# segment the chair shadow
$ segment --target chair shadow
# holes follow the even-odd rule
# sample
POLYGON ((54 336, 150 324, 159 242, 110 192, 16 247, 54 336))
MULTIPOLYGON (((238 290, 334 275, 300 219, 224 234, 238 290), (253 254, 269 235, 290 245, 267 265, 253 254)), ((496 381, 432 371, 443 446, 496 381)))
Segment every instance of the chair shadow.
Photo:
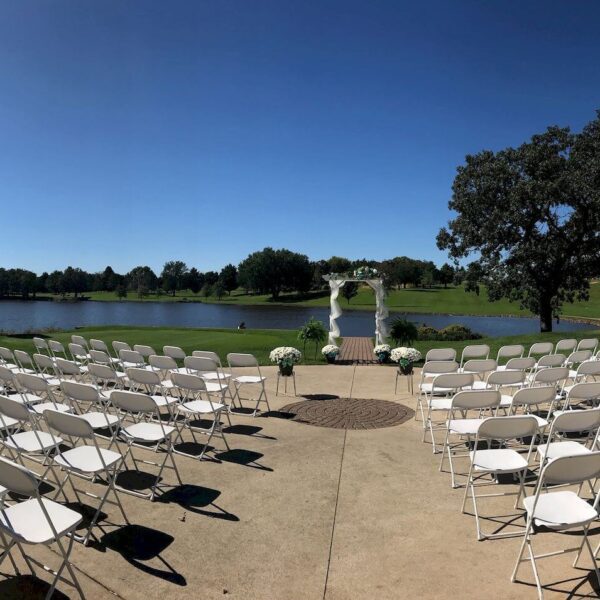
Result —
POLYGON ((157 502, 168 503, 174 503, 191 512, 212 518, 220 519, 233 522, 239 522, 240 518, 216 504, 216 500, 222 494, 219 490, 188 484, 176 487, 166 492, 157 498, 157 502), (214 507, 215 511, 205 509, 208 507, 214 507))
POLYGON ((223 429, 224 433, 228 434, 243 435, 258 438, 272 440, 278 439, 275 437, 260 433, 263 429, 262 427, 240 424, 234 424, 236 425, 226 426, 223 429))
POLYGON ((138 525, 127 525, 119 529, 106 534, 99 539, 99 545, 103 550, 110 549, 118 553, 131 565, 146 573, 180 586, 187 586, 187 580, 179 573, 160 555, 163 551, 171 545, 174 540, 173 536, 158 530, 138 525), (157 568, 144 563, 153 559, 159 560, 165 568, 157 568))
POLYGON ((262 465, 257 461, 265 455, 261 453, 239 448, 241 449, 232 449, 228 451, 221 452, 214 454, 218 459, 224 462, 229 462, 265 471, 273 472, 272 468, 262 465))
MULTIPOLYGON (((140 492, 144 490, 150 490, 156 479, 156 476, 151 473, 143 471, 137 471, 134 469, 128 469, 120 472, 115 479, 115 483, 126 490, 140 492)), ((162 477, 161 479, 158 481, 162 481, 162 477)))
POLYGON ((337 399, 341 397, 339 395, 331 394, 307 394, 300 397, 308 401, 323 401, 337 399))
MULTIPOLYGON (((6 578, 0 581, 0 597, 3 600, 44 600, 46 597, 50 588, 50 583, 41 579, 34 575, 28 574, 15 575, 2 573, 1 576, 6 578)), ((56 588, 52 596, 52 600, 69 600, 69 596, 67 596, 56 588)), ((77 591, 74 596, 78 597, 77 591)))
POLYGON ((276 418, 288 420, 293 419, 295 415, 291 413, 280 411, 272 410, 261 414, 260 417, 267 418, 276 418))
MULTIPOLYGON (((574 577, 560 580, 550 583, 542 584, 542 588, 545 593, 550 592, 554 592, 562 595, 569 600, 577 598, 596 598, 600 597, 600 588, 594 571, 580 567, 575 568, 580 571, 584 570, 588 572, 580 577, 574 577), (587 582, 593 590, 585 593, 579 591, 587 582), (574 586, 570 589, 566 589, 561 586, 570 584, 576 582, 574 586)), ((520 578, 524 572, 523 568, 524 564, 519 572, 519 576, 515 579, 515 583, 536 589, 536 583, 532 581, 526 581, 520 578)))
MULTIPOLYGON (((174 451, 183 453, 194 459, 199 459, 205 446, 203 443, 191 441, 184 441, 174 444, 173 447, 174 451)), ((210 455, 209 452, 213 452, 217 449, 209 444, 204 451, 205 452, 201 460, 204 461, 221 463, 221 461, 215 458, 214 454, 210 455)))

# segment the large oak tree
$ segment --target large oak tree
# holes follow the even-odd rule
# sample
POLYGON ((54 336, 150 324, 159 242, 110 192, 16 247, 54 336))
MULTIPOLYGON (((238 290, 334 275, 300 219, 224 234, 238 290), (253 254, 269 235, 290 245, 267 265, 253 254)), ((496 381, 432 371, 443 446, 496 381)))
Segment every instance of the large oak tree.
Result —
POLYGON ((439 233, 437 239, 438 247, 445 250, 456 260, 471 256, 476 256, 475 265, 480 268, 491 301, 503 297, 519 302, 522 307, 539 316, 541 331, 551 331, 553 318, 560 314, 563 303, 589 298, 589 280, 598 274, 600 257, 600 110, 597 118, 584 127, 581 133, 573 134, 569 128, 552 127, 516 148, 508 148, 497 152, 485 151, 466 157, 465 164, 459 167, 453 185, 453 195, 448 207, 457 214, 439 233))

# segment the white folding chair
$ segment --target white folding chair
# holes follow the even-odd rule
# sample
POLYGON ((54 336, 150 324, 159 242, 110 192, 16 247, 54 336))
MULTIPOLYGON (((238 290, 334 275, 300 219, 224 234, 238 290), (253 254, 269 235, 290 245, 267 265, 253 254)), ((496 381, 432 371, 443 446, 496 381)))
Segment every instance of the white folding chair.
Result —
POLYGON ((34 374, 38 373, 37 369, 31 357, 27 352, 20 350, 15 350, 13 354, 16 360, 18 367, 18 371, 22 373, 34 374))
POLYGON ((484 419, 483 414, 487 412, 487 416, 495 416, 500 403, 500 392, 492 390, 467 390, 456 393, 451 400, 451 406, 446 423, 446 435, 443 445, 439 471, 443 471, 445 455, 448 454, 451 476, 451 484, 454 489, 460 486, 456 483, 453 461, 453 456, 458 457, 454 450, 463 449, 463 456, 470 456, 464 453, 465 443, 468 449, 476 435, 479 426, 484 419), (477 411, 478 415, 474 418, 468 415, 473 411, 477 411), (458 439, 452 442, 450 437, 458 439))
POLYGON ((55 359, 43 354, 35 353, 33 357, 37 370, 37 375, 43 378, 50 386, 55 388, 60 385, 60 379, 59 379, 55 364, 55 359))
POLYGON ((41 416, 46 409, 51 409, 63 412, 71 412, 71 407, 58 401, 53 391, 53 387, 41 376, 24 373, 17 373, 16 377, 23 404, 30 405, 30 410, 36 415, 41 416), (41 398, 41 402, 30 403, 29 397, 41 398))
POLYGON ((71 336, 71 342, 80 345, 84 348, 85 348, 88 353, 90 349, 90 346, 88 342, 84 337, 79 335, 74 334, 72 335, 71 336))
MULTIPOLYGON (((530 376, 530 387, 553 385, 555 390, 555 402, 559 402, 563 399, 565 386, 569 377, 569 369, 566 367, 549 367, 538 370, 530 376)), ((548 414, 551 415, 554 408, 554 404, 551 404, 548 414)))
MULTIPOLYGON (((221 361, 217 353, 210 351, 206 351, 194 350, 191 357, 206 358, 210 359, 218 365, 218 369, 214 373, 206 372, 202 375, 203 379, 207 380, 218 380, 229 379, 231 378, 231 374, 224 371, 221 361)), ((184 364, 185 366, 185 359, 184 364)))
POLYGON ((151 356, 157 354, 153 347, 146 345, 136 344, 133 346, 133 350, 140 353, 146 360, 151 356))
POLYGON ((513 358, 509 359, 504 368, 498 367, 498 370, 519 370, 528 373, 535 368, 536 362, 535 357, 522 357, 520 358, 513 358))
POLYGON ((510 408, 514 392, 524 387, 526 375, 524 371, 516 370, 505 370, 501 371, 495 371, 489 374, 486 381, 487 389, 498 390, 501 394, 501 398, 499 408, 506 409, 510 408), (509 390, 514 390, 511 394, 509 390))
POLYGON ((512 495, 516 495, 515 508, 517 508, 524 491, 524 479, 529 466, 534 443, 538 431, 537 422, 533 416, 527 415, 491 417, 483 421, 478 428, 473 449, 470 454, 471 462, 461 510, 465 514, 465 508, 469 493, 473 503, 474 513, 478 540, 506 537, 512 537, 520 534, 513 532, 495 532, 487 533, 482 531, 477 503, 478 498, 494 497, 512 495), (477 495, 475 490, 479 487, 493 485, 497 485, 496 480, 497 476, 511 474, 519 479, 519 487, 517 492, 511 491, 477 495), (530 441, 525 457, 514 449, 505 446, 512 440, 518 440, 529 437, 530 441), (479 479, 491 475, 494 479, 476 485, 479 479), (490 442, 499 442, 505 447, 495 448, 489 447, 490 442), (488 444, 488 448, 480 449, 484 442, 488 444))
POLYGON ((130 385, 132 391, 146 393, 151 397, 159 409, 166 407, 172 419, 174 415, 174 409, 173 405, 179 401, 171 395, 172 386, 167 388, 162 381, 158 372, 153 371, 142 368, 127 368, 127 375, 130 385))
POLYGON ((169 356, 151 355, 148 359, 149 365, 152 370, 158 373, 164 387, 169 388, 173 387, 171 379, 171 374, 175 372, 181 372, 175 360, 169 356))
POLYGON ((532 412, 533 406, 539 413, 541 405, 549 405, 548 415, 552 414, 552 409, 556 396, 555 388, 551 385, 528 387, 520 389, 513 395, 510 406, 508 411, 509 415, 515 415, 521 413, 535 417, 539 431, 544 430, 548 425, 548 420, 532 412))
POLYGON ((37 352, 43 354, 50 355, 50 351, 48 343, 44 338, 38 337, 32 337, 32 341, 37 352))
POLYGON ((547 368, 551 368, 560 367, 564 365, 567 357, 563 354, 546 354, 548 355, 541 356, 535 364, 534 371, 547 368))
POLYGON ((61 451, 57 442, 56 451, 53 457, 54 463, 65 476, 56 492, 55 499, 60 492, 66 497, 65 486, 68 481, 79 504, 83 505, 80 494, 100 501, 84 535, 71 534, 75 539, 87 545, 93 530, 106 502, 117 505, 127 524, 130 524, 115 489, 115 480, 123 460, 121 453, 99 447, 94 434, 94 429, 84 417, 47 410, 44 414, 44 418, 48 426, 50 435, 54 436, 53 430, 75 442, 82 441, 83 445, 77 445, 67 450, 61 451), (104 494, 100 496, 87 490, 78 489, 73 481, 72 474, 81 477, 91 482, 95 482, 100 478, 105 488, 104 494), (107 497, 112 493, 114 502, 107 497))
POLYGON ((520 345, 506 345, 499 348, 497 355, 496 360, 498 364, 498 370, 504 370, 506 366, 500 364, 502 360, 516 358, 521 358, 524 353, 524 346, 520 345))
MULTIPOLYGON (((600 361, 594 360, 590 360, 580 363, 576 370, 570 369, 569 373, 569 377, 572 381, 572 384, 583 383, 591 381, 596 381, 596 379, 600 377, 600 361)), ((567 392, 571 386, 565 386, 565 392, 567 392)))
POLYGON ((256 403, 252 415, 254 418, 261 402, 265 402, 269 411, 271 410, 268 401, 265 384, 266 378, 262 375, 258 361, 252 354, 236 353, 228 353, 227 358, 229 368, 232 372, 232 378, 234 389, 232 404, 229 411, 243 414, 243 405, 240 393, 243 386, 259 386, 259 394, 256 399, 256 403), (249 374, 246 371, 242 374, 236 376, 232 371, 239 368, 246 369, 251 368, 256 370, 257 375, 249 374), (234 409, 236 400, 239 402, 239 409, 234 409))
POLYGON ((145 394, 131 391, 114 390, 111 395, 111 402, 118 409, 122 411, 134 422, 130 425, 124 426, 120 429, 119 435, 127 444, 127 449, 123 455, 123 465, 127 466, 127 458, 131 456, 135 469, 139 473, 138 463, 154 466, 159 468, 149 493, 145 494, 138 490, 124 488, 117 483, 116 487, 123 492, 153 500, 158 489, 164 487, 172 487, 162 483, 161 475, 165 468, 174 469, 179 485, 183 484, 173 456, 173 445, 172 438, 177 429, 173 426, 167 425, 161 420, 159 408, 153 398, 145 394), (164 451, 164 460, 160 463, 148 460, 136 459, 132 450, 133 446, 146 450, 153 448, 154 452, 164 451), (155 422, 149 422, 143 418, 153 418, 155 422), (171 461, 171 466, 167 465, 167 460, 171 461))
POLYGON ((231 406, 226 399, 227 394, 233 403, 233 398, 228 379, 231 375, 225 375, 220 366, 214 359, 206 356, 188 356, 184 361, 185 368, 187 373, 199 376, 205 381, 207 392, 216 395, 220 398, 220 402, 226 406, 226 415, 230 425, 231 425, 229 414, 231 406))
POLYGON ((425 357, 425 363, 432 361, 456 361, 456 350, 452 348, 437 348, 435 349, 430 349, 427 353, 425 357))
POLYGON ((163 346, 163 354, 177 360, 183 361, 186 357, 186 353, 179 347, 175 346, 163 346))
POLYGON ((539 342, 531 345, 528 353, 528 357, 539 355, 546 355, 552 353, 554 348, 553 343, 549 342, 539 342))
POLYGON ((112 344, 113 349, 116 356, 120 358, 120 351, 122 350, 126 350, 131 351, 132 349, 130 345, 128 343, 120 341, 113 341, 112 344))
POLYGON ((589 350, 593 353, 595 353, 597 349, 598 345, 598 338, 586 338, 580 340, 577 346, 577 350, 589 350))
POLYGON ((587 409, 590 405, 597 406, 600 399, 600 382, 585 382, 578 383, 565 389, 566 393, 566 398, 561 410, 554 411, 554 416, 558 416, 561 412, 572 411, 574 407, 587 409))
MULTIPOLYGON (((85 597, 69 560, 74 540, 73 534, 82 520, 82 515, 63 505, 42 497, 39 488, 41 482, 33 472, 24 467, 0 457, 0 485, 15 493, 29 498, 8 506, 0 504, 0 530, 3 539, 8 538, 8 542, 0 558, 0 565, 11 552, 14 546, 18 548, 32 574, 36 574, 33 567, 34 563, 50 573, 54 576, 46 596, 46 600, 52 596, 59 580, 75 588, 83 600, 85 597), (23 545, 40 545, 46 546, 55 545, 62 562, 57 570, 52 569, 25 552, 23 545), (62 573, 66 567, 71 579, 63 578, 62 573), (69 538, 68 545, 63 545, 62 538, 66 536, 69 538)), ((11 555, 10 559, 18 574, 14 560, 11 555)))
POLYGON ((84 368, 75 362, 57 357, 55 360, 55 367, 60 381, 68 380, 70 379, 81 382, 85 380, 87 372, 87 368, 84 372, 84 368))
POLYGON ((146 364, 143 356, 138 352, 131 350, 124 349, 119 351, 119 359, 123 368, 126 372, 128 368, 137 368, 142 369, 146 368, 146 364))
POLYGON ((562 339, 557 342, 555 349, 555 353, 569 354, 575 351, 577 346, 577 339, 562 339))
POLYGON ((49 340, 48 345, 51 356, 56 359, 58 357, 65 359, 68 359, 67 353, 65 348, 63 344, 56 340, 49 340))
POLYGON ((455 360, 449 361, 439 361, 435 360, 425 362, 421 370, 421 377, 418 385, 417 406, 414 417, 417 421, 417 412, 421 412, 421 415, 424 429, 425 427, 425 416, 423 402, 427 395, 431 393, 434 378, 438 375, 448 373, 457 373, 459 366, 455 360))
POLYGON ((176 410, 184 419, 181 423, 174 421, 178 427, 178 437, 183 443, 182 429, 188 429, 197 444, 195 433, 200 433, 208 436, 199 455, 188 453, 174 446, 174 452, 194 458, 202 459, 213 436, 221 437, 228 451, 230 449, 221 422, 221 415, 223 411, 228 412, 225 403, 213 402, 207 388, 207 384, 200 376, 181 373, 172 373, 172 379, 174 384, 179 392, 181 403, 177 405, 176 410), (209 416, 212 417, 211 424, 208 428, 193 425, 194 420, 201 419, 209 416))
POLYGON ((434 430, 443 429, 452 405, 452 396, 458 392, 465 389, 471 389, 474 381, 474 376, 470 373, 443 373, 435 377, 432 383, 431 391, 425 395, 425 399, 427 412, 423 424, 424 425, 422 442, 425 442, 427 431, 430 433, 433 453, 437 453, 434 430), (444 421, 433 421, 433 415, 439 412, 446 412, 444 421))
POLYGON ((462 352, 461 357, 460 364, 460 368, 463 368, 464 364, 467 360, 478 359, 483 360, 488 359, 490 351, 490 347, 485 344, 481 344, 477 345, 469 345, 465 346, 462 352))
POLYGON ((81 366, 85 366, 90 362, 91 358, 86 348, 81 345, 72 342, 68 344, 69 351, 74 362, 78 363, 81 366))
POLYGON ((495 359, 469 359, 464 363, 462 369, 458 372, 469 373, 473 374, 476 378, 473 385, 475 389, 486 389, 487 385, 484 379, 486 375, 496 370, 497 364, 495 359))
POLYGON ((126 374, 119 371, 115 370, 110 366, 105 364, 89 363, 88 368, 89 375, 92 381, 99 391, 106 393, 112 389, 108 386, 113 386, 120 389, 129 384, 126 374))
POLYGON ((110 364, 117 365, 120 363, 119 359, 111 356, 109 349, 107 345, 104 341, 97 339, 90 339, 90 355, 92 356, 92 360, 97 360, 93 358, 93 351, 105 353, 104 354, 108 357, 108 361, 110 364))
POLYGON ((11 370, 20 370, 12 350, 8 348, 4 347, 0 347, 0 365, 11 370))
POLYGON ((512 583, 516 579, 520 565, 525 561, 530 562, 538 592, 538 598, 543 599, 543 590, 537 569, 536 560, 547 557, 560 555, 570 552, 577 552, 573 566, 576 567, 584 546, 588 549, 594 568, 597 580, 600 586, 600 574, 596 562, 596 553, 592 549, 588 539, 589 526, 598 518, 598 495, 592 505, 580 496, 583 483, 596 480, 600 475, 600 451, 587 454, 560 457, 549 462, 541 472, 534 495, 524 499, 524 505, 527 515, 527 521, 525 534, 511 578, 512 583), (576 547, 535 555, 532 544, 532 536, 548 530, 555 533, 575 530, 581 529, 583 536, 580 544, 576 547), (547 486, 580 484, 578 493, 569 490, 551 491, 547 486), (526 547, 530 557, 523 558, 526 547))

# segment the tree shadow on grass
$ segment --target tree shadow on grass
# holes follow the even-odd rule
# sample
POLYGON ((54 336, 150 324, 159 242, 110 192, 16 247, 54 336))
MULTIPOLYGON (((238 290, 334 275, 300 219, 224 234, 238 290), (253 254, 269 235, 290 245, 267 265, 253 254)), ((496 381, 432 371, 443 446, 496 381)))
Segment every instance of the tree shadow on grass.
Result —
POLYGON ((213 518, 234 522, 238 522, 239 518, 234 514, 227 511, 214 502, 222 494, 219 490, 188 484, 171 489, 160 496, 156 501, 164 503, 174 503, 191 512, 213 518), (217 510, 205 510, 209 507, 212 507, 217 510))
POLYGON ((99 544, 103 550, 110 549, 120 554, 130 564, 142 571, 153 576, 158 577, 176 585, 187 586, 187 580, 173 568, 161 555, 174 541, 173 536, 158 530, 138 525, 128 525, 101 537, 99 544), (162 568, 158 568, 145 563, 154 559, 162 563, 162 568))

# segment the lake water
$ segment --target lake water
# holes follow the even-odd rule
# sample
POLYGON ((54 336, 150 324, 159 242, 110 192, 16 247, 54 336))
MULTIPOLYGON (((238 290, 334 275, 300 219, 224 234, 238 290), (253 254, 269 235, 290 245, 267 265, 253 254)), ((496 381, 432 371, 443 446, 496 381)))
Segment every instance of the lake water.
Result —
MULTIPOLYGON (((90 302, 66 303, 42 301, 0 301, 0 330, 15 333, 51 328, 70 329, 80 326, 105 325, 118 325, 233 328, 243 321, 249 329, 297 329, 312 316, 321 320, 328 329, 329 309, 324 307, 253 306, 194 303, 146 302, 90 302)), ((425 323, 436 328, 458 323, 463 324, 484 335, 497 336, 535 333, 539 331, 539 321, 533 318, 461 316, 445 315, 403 314, 403 316, 419 325, 425 323)), ((346 311, 338 321, 342 335, 355 336, 369 336, 374 334, 374 311, 346 311)), ((587 324, 562 321, 554 330, 563 331, 594 328, 587 324)), ((389 323, 400 313, 391 313, 389 323)))

